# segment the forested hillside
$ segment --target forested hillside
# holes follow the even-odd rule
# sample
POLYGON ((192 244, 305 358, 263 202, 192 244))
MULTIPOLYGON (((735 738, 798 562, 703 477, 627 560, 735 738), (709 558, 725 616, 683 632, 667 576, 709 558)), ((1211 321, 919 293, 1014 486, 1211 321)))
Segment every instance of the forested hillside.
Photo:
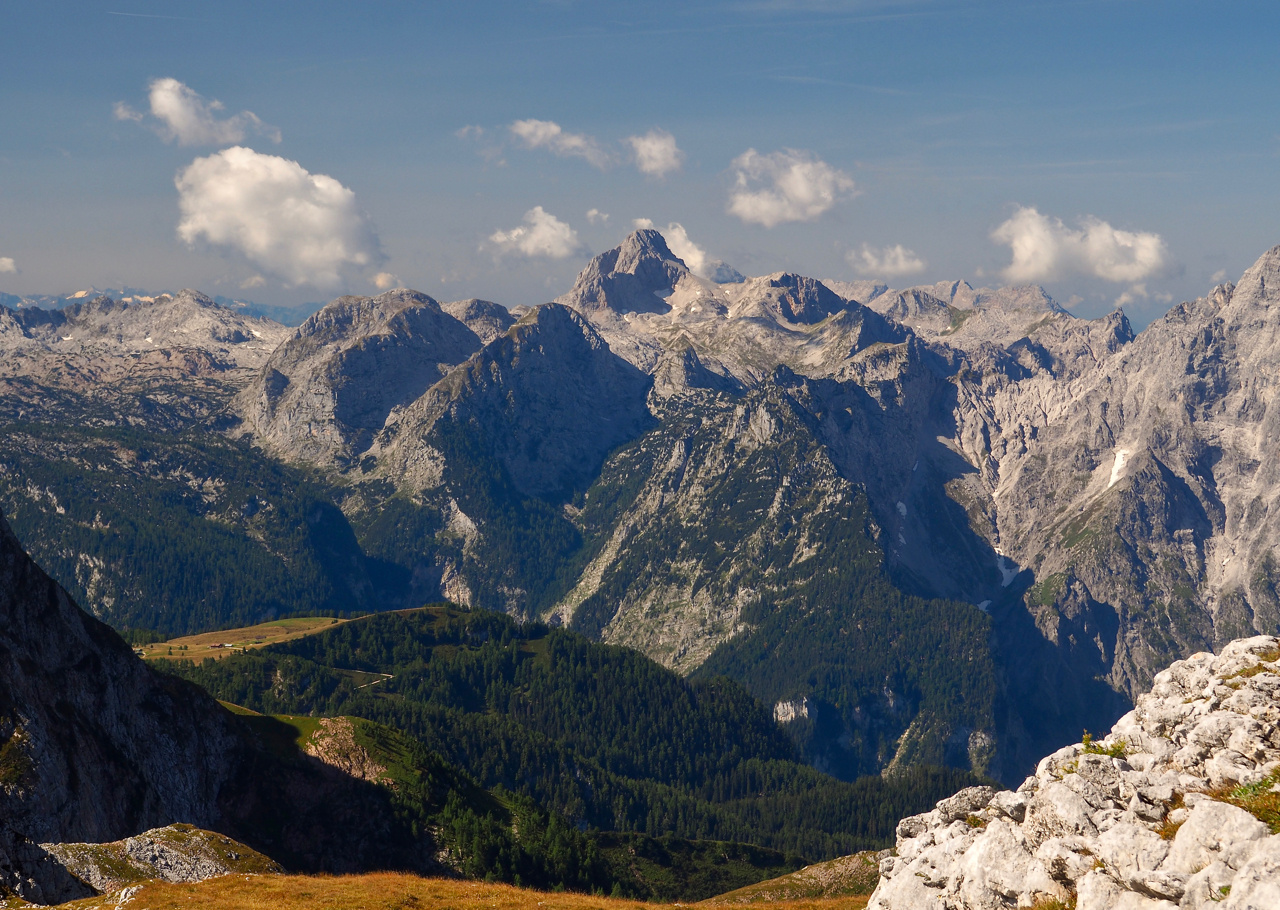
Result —
POLYGON ((898 819, 975 780, 964 772, 922 769, 852 782, 838 781, 797 761, 793 744, 760 703, 728 679, 687 680, 626 648, 595 644, 574 633, 532 623, 521 626, 504 615, 440 605, 423 611, 373 616, 310 637, 214 662, 173 664, 173 671, 208 688, 217 697, 269 713, 355 715, 399 728, 470 773, 485 787, 499 786, 532 799, 590 828, 754 843, 818 859, 887 844, 898 819))

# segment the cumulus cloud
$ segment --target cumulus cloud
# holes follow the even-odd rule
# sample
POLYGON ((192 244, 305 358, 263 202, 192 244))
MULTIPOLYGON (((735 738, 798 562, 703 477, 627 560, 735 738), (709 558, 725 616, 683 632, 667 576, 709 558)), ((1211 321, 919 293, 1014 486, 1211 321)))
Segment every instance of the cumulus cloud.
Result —
POLYGON ((264 286, 268 283, 264 276, 254 274, 240 283, 240 289, 251 289, 264 286))
MULTIPOLYGON (((157 121, 157 131, 167 141, 174 141, 183 146, 210 145, 230 145, 243 142, 250 133, 265 136, 278 144, 282 139, 278 129, 265 123, 254 113, 246 110, 226 118, 218 115, 225 107, 220 101, 207 99, 176 79, 167 77, 153 80, 149 86, 150 115, 157 121)), ((145 115, 123 102, 117 102, 113 109, 116 120, 141 122, 145 115)))
POLYGON ((1118 283, 1138 283, 1167 269, 1171 263, 1165 241, 1156 233, 1118 230, 1105 221, 1090 216, 1082 219, 1078 228, 1069 228, 1059 219, 1043 215, 1034 208, 1023 207, 994 231, 991 239, 1010 247, 1013 261, 1002 273, 1006 280, 1018 283, 1029 283, 1049 280, 1070 274, 1083 274, 1118 283))
POLYGON ((539 205, 525 213, 522 224, 508 231, 497 230, 488 239, 500 252, 530 257, 542 257, 554 259, 563 259, 584 251, 584 246, 571 226, 547 212, 539 205))
POLYGON ((894 278, 922 272, 927 264, 915 252, 899 244, 876 249, 864 243, 860 250, 851 250, 846 255, 846 260, 850 265, 861 273, 875 277, 894 278))
POLYGON ((262 270, 277 276, 290 284, 328 288, 344 283, 344 272, 379 264, 384 259, 373 224, 358 208, 354 193, 330 176, 310 173, 296 162, 236 146, 196 160, 176 176, 181 218, 178 228, 179 237, 192 247, 201 241, 238 252, 262 270))
POLYGON ((653 129, 644 135, 627 137, 626 142, 631 148, 634 162, 641 173, 649 176, 662 177, 669 173, 680 169, 685 155, 678 147, 674 135, 661 129, 653 129))
POLYGON ((375 287, 380 290, 388 290, 400 286, 400 278, 391 272, 380 272, 374 276, 372 280, 375 287))
POLYGON ((0 274, 17 274, 18 270, 14 259, 10 257, 0 257, 0 274))
POLYGON ((730 195, 729 212, 745 222, 771 227, 781 223, 813 220, 832 208, 836 202, 853 195, 856 186, 850 176, 805 151, 787 149, 767 155, 749 149, 731 163, 735 173, 735 185, 730 195))
POLYGON ((596 208, 593 208, 587 211, 586 217, 589 223, 594 224, 606 224, 610 216, 596 208))
POLYGON ((544 148, 561 157, 581 157, 596 168, 604 169, 612 162, 609 155, 591 136, 565 132, 556 122, 531 119, 513 121, 509 128, 511 133, 519 139, 527 148, 544 148))

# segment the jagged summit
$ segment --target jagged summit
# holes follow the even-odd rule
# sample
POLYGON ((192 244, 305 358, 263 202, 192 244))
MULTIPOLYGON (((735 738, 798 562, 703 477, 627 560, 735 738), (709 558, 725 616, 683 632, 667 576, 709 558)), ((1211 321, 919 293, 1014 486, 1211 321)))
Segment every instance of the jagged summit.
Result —
POLYGON ((851 305, 851 301, 842 298, 822 282, 792 273, 784 272, 747 280, 731 290, 733 305, 731 315, 742 317, 756 315, 763 315, 797 324, 815 324, 851 305))
MULTIPOLYGON (((368 447, 374 433, 382 429, 394 410, 411 404, 452 367, 463 362, 482 346, 481 338, 463 322, 448 313, 433 298, 412 290, 398 289, 373 297, 340 297, 309 318, 275 352, 235 403, 246 430, 253 433, 260 444, 289 457, 320 463, 345 463, 368 447)), ((462 307, 461 312, 486 313, 484 307, 462 307)))
POLYGON ((608 310, 618 314, 631 313, 666 313, 670 308, 664 299, 682 279, 691 274, 685 264, 671 252, 660 232, 652 229, 640 229, 628 236, 620 246, 596 256, 580 274, 571 290, 555 300, 585 312, 608 310))

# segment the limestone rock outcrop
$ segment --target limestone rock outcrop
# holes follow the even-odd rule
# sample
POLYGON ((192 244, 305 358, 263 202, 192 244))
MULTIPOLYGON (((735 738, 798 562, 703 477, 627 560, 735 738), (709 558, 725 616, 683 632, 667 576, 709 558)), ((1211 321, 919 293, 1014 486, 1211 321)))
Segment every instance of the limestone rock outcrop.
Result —
POLYGON ((1079 910, 1204 910, 1263 910, 1280 906, 1280 638, 1261 636, 1232 642, 1218 655, 1198 653, 1157 674, 1153 686, 1103 739, 1068 746, 1048 756, 1015 792, 973 787, 937 804, 933 811, 900 821, 895 852, 881 861, 881 879, 869 905, 874 910, 978 910, 1045 905, 1055 900, 1079 910))

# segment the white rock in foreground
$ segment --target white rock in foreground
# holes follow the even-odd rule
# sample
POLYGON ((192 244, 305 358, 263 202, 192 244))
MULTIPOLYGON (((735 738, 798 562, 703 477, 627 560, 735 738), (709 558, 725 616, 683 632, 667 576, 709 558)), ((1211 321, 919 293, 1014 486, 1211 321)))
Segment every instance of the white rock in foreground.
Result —
POLYGON ((869 910, 994 910, 998 908, 1053 906, 1090 910, 1166 910, 1209 907, 1225 910, 1275 910, 1280 907, 1280 837, 1250 812, 1222 800, 1236 788, 1235 797, 1280 789, 1280 639, 1263 636, 1231 642, 1219 655, 1199 653, 1156 675, 1152 688, 1101 742, 1070 745, 1044 759, 1015 793, 975 786, 939 803, 933 811, 900 821, 895 854, 881 861, 880 882, 870 901, 869 910))

